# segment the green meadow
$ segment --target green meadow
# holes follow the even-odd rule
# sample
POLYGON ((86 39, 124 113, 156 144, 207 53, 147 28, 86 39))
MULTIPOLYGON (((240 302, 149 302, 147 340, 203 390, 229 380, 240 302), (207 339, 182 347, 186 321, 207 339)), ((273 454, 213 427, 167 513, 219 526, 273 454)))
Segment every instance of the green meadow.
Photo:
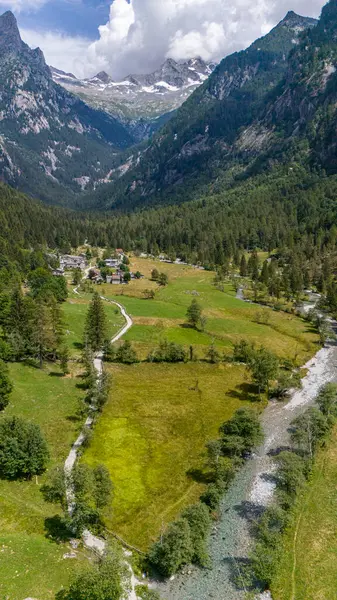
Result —
MULTIPOLYGON (((29 597, 38 598, 42 600, 52 599, 57 591, 68 582, 70 575, 81 566, 84 556, 80 550, 76 559, 64 559, 63 555, 72 550, 68 544, 58 544, 46 536, 52 531, 53 518, 60 513, 60 508, 44 502, 40 489, 46 476, 30 481, 0 481, 0 596, 10 600, 22 600, 29 597)), ((54 366, 41 370, 21 364, 11 364, 10 373, 14 386, 10 404, 1 416, 20 416, 32 422, 39 424, 47 440, 51 455, 49 469, 54 465, 63 463, 78 432, 80 425, 74 417, 77 411, 79 398, 83 392, 76 387, 76 376, 61 377, 54 366)))
MULTIPOLYGON (((236 409, 248 402, 257 410, 262 410, 265 403, 257 401, 245 367, 228 363, 211 365, 202 360, 192 363, 173 365, 140 364, 131 366, 109 365, 113 383, 110 398, 96 426, 90 448, 84 453, 84 460, 90 464, 105 463, 109 470, 115 487, 113 503, 106 515, 107 528, 119 534, 129 543, 146 550, 167 523, 175 518, 184 507, 196 501, 203 489, 201 474, 205 465, 205 442, 217 437, 219 426, 231 417, 236 409)), ((221 352, 230 355, 234 343, 243 338, 265 346, 284 358, 296 359, 302 365, 317 350, 317 337, 303 320, 291 315, 266 309, 269 316, 268 325, 260 325, 255 321, 259 307, 237 300, 232 284, 226 284, 222 292, 213 285, 214 274, 184 266, 165 264, 145 259, 133 259, 132 271, 140 270, 145 276, 143 280, 131 282, 128 286, 104 286, 104 295, 123 304, 133 319, 134 324, 125 337, 132 342, 142 360, 163 338, 187 346, 193 345, 197 358, 203 359, 205 352, 213 340, 221 352), (186 311, 193 298, 198 298, 208 322, 203 332, 186 327, 185 322, 186 311), (153 267, 168 274, 169 280, 167 287, 161 288, 150 279, 153 267), (155 300, 145 299, 143 291, 147 289, 155 289, 155 300)))
POLYGON ((327 447, 321 451, 317 458, 311 479, 298 499, 292 517, 292 521, 286 533, 283 545, 281 559, 272 587, 273 600, 337 600, 337 546, 336 523, 337 501, 337 430, 335 429, 333 436, 327 447))
POLYGON ((282 357, 295 359, 299 364, 303 364, 315 351, 317 337, 304 321, 292 315, 267 309, 269 320, 268 325, 262 325, 256 322, 256 316, 261 309, 256 305, 245 303, 238 299, 231 283, 224 284, 224 291, 220 291, 213 285, 214 273, 179 265, 174 265, 146 259, 134 258, 131 267, 133 271, 138 270, 145 275, 144 279, 132 282, 127 286, 104 286, 104 296, 121 302, 134 320, 134 325, 125 338, 133 342, 141 359, 145 358, 148 352, 163 339, 179 343, 185 346, 196 345, 196 351, 202 357, 208 346, 213 342, 226 353, 230 353, 233 344, 243 338, 260 345, 262 344, 282 357), (194 297, 201 305, 207 320, 203 333, 186 327, 186 311, 194 297), (169 286, 161 287, 150 280, 151 272, 155 268, 169 276, 169 286), (147 289, 155 289, 155 300, 145 299, 143 291, 147 289))

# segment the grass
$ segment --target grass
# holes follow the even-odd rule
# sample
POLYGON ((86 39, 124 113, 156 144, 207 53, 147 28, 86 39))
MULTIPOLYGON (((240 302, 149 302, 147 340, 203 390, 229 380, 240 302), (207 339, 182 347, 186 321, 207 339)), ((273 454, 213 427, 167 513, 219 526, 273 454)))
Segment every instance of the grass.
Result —
MULTIPOLYGON (((91 299, 91 295, 83 295, 83 297, 68 298, 67 302, 62 307, 64 318, 66 333, 66 339, 68 347, 72 355, 77 354, 80 352, 83 340, 86 316, 91 299)), ((124 320, 120 313, 120 310, 115 306, 107 302, 104 302, 106 317, 107 315, 107 334, 110 339, 117 333, 124 323, 124 320)))
MULTIPOLYGON (((105 516, 108 527, 120 535, 128 542, 144 549, 156 538, 164 526, 178 515, 182 508, 196 501, 203 488, 202 477, 192 477, 189 473, 203 469, 205 458, 205 442, 217 437, 219 426, 231 417, 236 409, 252 397, 245 367, 226 363, 216 366, 198 362, 178 365, 158 365, 144 363, 132 366, 111 366, 113 387, 109 401, 96 426, 91 445, 84 455, 84 460, 91 464, 105 463, 110 471, 115 488, 114 504, 105 516)), ((296 317, 266 309, 269 315, 269 325, 261 325, 256 322, 256 314, 259 308, 236 299, 236 293, 232 285, 228 283, 221 292, 213 284, 214 274, 186 266, 166 264, 146 259, 133 259, 132 270, 144 273, 144 279, 131 282, 129 286, 104 286, 104 295, 123 303, 135 323, 125 336, 132 341, 141 359, 163 339, 194 347, 199 359, 213 340, 222 352, 229 354, 234 342, 244 338, 273 350, 281 357, 296 358, 301 365, 316 352, 317 335, 310 330, 307 323, 296 317), (185 326, 186 311, 193 298, 198 298, 208 320, 204 333, 185 326), (154 267, 169 275, 169 285, 162 289, 149 279, 154 267), (144 299, 143 290, 150 288, 157 290, 155 300, 144 299)))
MULTIPOLYGON (((44 476, 32 481, 0 481, 0 597, 4 596, 10 600, 21 600, 30 596, 45 600, 52 598, 62 585, 66 585, 71 573, 81 565, 83 556, 80 552, 77 560, 63 559, 63 554, 71 551, 67 544, 58 545, 46 537, 46 519, 53 517, 60 512, 59 507, 45 503, 40 490, 46 476, 44 476)), ((20 416, 32 422, 39 424, 46 438, 51 454, 50 468, 56 464, 62 464, 79 429, 79 423, 73 419, 82 392, 76 387, 76 378, 71 376, 64 378, 54 372, 55 366, 41 370, 21 364, 10 364, 10 373, 14 386, 10 404, 3 414, 5 416, 20 416)))
MULTIPOLYGON (((217 438, 219 426, 247 399, 249 387, 246 382, 244 367, 227 365, 216 366, 198 363, 175 365, 163 365, 143 364, 131 366, 111 366, 113 385, 109 401, 95 428, 95 432, 90 448, 84 453, 84 460, 91 465, 103 463, 109 468, 115 488, 113 504, 110 513, 106 515, 107 525, 130 543, 144 549, 155 539, 164 525, 176 517, 183 507, 197 501, 204 485, 187 473, 204 468, 206 440, 217 438)), ((256 408, 262 408, 261 403, 255 403, 256 408)))
POLYGON ((163 338, 188 346, 192 344, 198 346, 201 355, 213 341, 228 354, 234 343, 245 337, 258 345, 262 344, 283 358, 296 359, 299 365, 304 364, 317 348, 317 336, 304 321, 292 315, 265 309, 269 315, 269 325, 261 325, 256 322, 256 317, 259 307, 237 300, 232 284, 225 284, 224 291, 220 291, 213 285, 214 273, 185 266, 162 263, 153 260, 134 258, 131 267, 133 271, 140 270, 145 276, 143 280, 131 282, 129 286, 104 286, 106 296, 120 301, 126 308, 136 324, 127 334, 127 339, 134 342, 141 359, 163 338), (193 298, 197 299, 203 308, 207 321, 204 332, 198 332, 185 327, 186 311, 193 298), (162 288, 150 280, 151 272, 155 268, 167 273, 169 278, 169 286, 162 288), (154 288, 157 294, 154 300, 144 299, 143 289, 154 288))
POLYGON ((337 476, 337 429, 335 429, 332 439, 327 448, 321 451, 317 459, 311 480, 305 489, 304 493, 298 498, 291 525, 286 533, 282 555, 277 574, 272 589, 273 600, 337 600, 337 490, 336 486, 337 476))

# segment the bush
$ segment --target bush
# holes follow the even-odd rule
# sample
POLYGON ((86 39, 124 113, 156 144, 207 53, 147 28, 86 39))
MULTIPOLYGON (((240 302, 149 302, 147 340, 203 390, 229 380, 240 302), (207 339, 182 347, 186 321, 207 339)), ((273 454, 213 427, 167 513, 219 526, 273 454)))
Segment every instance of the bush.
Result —
POLYGON ((253 410, 246 408, 242 408, 237 410, 232 419, 224 423, 220 429, 220 431, 223 435, 222 441, 223 445, 224 454, 231 454, 231 447, 233 451, 233 455, 242 456, 246 452, 251 452, 253 448, 259 446, 263 440, 263 431, 258 416, 253 410))
POLYGON ((49 458, 49 451, 45 440, 38 425, 26 421, 18 417, 9 417, 0 421, 0 477, 7 479, 14 479, 22 477, 30 478, 34 475, 38 475, 44 472, 49 458))
POLYGON ((242 339, 241 341, 234 345, 233 359, 236 362, 247 364, 249 363, 255 351, 254 344, 249 344, 246 340, 242 339))
POLYGON ((137 597, 141 600, 161 600, 160 594, 157 591, 150 589, 145 585, 140 585, 136 586, 136 591, 137 597))
POLYGON ((185 362, 187 359, 187 354, 182 346, 178 344, 171 342, 164 341, 160 343, 159 347, 149 354, 148 359, 149 362, 156 362, 154 363, 167 362, 172 363, 185 362))
POLYGON ((277 476, 277 484, 279 489, 291 497, 295 497, 298 491, 305 483, 308 472, 308 464, 303 458, 292 452, 287 451, 281 453, 277 458, 278 467, 277 476))
POLYGON ((191 562, 194 552, 189 524, 186 519, 181 519, 169 525, 167 530, 160 540, 155 543, 150 550, 149 555, 149 560, 159 573, 166 577, 169 577, 177 572, 183 566, 191 562))
POLYGON ((138 362, 138 358, 136 353, 134 349, 133 349, 130 341, 125 341, 118 349, 116 353, 116 357, 115 361, 120 363, 127 364, 133 364, 138 362))
POLYGON ((125 569, 117 552, 111 553, 100 562, 98 568, 93 566, 88 567, 73 580, 68 590, 64 590, 58 593, 56 597, 57 600, 119 600, 123 597, 123 587, 122 580, 125 575, 125 569))
POLYGON ((205 503, 198 502, 198 504, 191 506, 184 510, 181 516, 182 518, 187 520, 190 528, 190 533, 193 550, 192 562, 201 566, 206 566, 208 560, 207 545, 208 537, 211 526, 211 520, 209 511, 205 503))
POLYGON ((225 490, 225 487, 219 483, 213 483, 208 485, 207 489, 203 493, 200 498, 200 501, 210 508, 210 510, 214 511, 218 510, 221 500, 225 490))

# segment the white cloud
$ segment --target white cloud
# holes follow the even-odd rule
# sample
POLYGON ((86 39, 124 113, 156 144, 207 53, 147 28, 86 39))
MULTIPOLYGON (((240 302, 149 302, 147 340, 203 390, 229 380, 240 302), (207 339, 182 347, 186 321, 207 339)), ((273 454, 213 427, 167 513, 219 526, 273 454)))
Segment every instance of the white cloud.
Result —
POLYGON ((52 32, 37 32, 33 30, 25 29, 20 28, 21 38, 32 48, 39 47, 44 51, 47 64, 51 65, 68 72, 74 72, 77 76, 81 77, 86 75, 88 70, 95 72, 95 65, 86 64, 85 58, 87 54, 90 43, 88 39, 80 37, 71 37, 62 33, 52 32))
MULTIPOLYGON (((103 68, 117 80, 130 73, 147 73, 158 67, 168 56, 177 60, 200 56, 206 60, 219 60, 230 53, 248 46, 252 41, 265 34, 284 17, 289 9, 308 16, 318 16, 325 1, 320 0, 245 0, 115 0, 111 4, 109 22, 99 27, 99 39, 92 44, 82 38, 73 38, 57 33, 43 33, 25 32, 27 41, 34 46, 38 45, 44 50, 48 62, 59 68, 69 71, 75 71, 76 76, 91 75, 103 68)), ((31 4, 42 2, 44 0, 28 0, 31 4)), ((27 0, 12 0, 20 4, 27 0)))
POLYGON ((32 11, 37 10, 49 1, 47 0, 0 0, 0 8, 8 9, 16 12, 16 13, 32 11))
POLYGON ((281 3, 277 0, 191 0, 129 0, 115 0, 111 6, 109 23, 99 28, 100 39, 91 45, 89 50, 90 62, 110 72, 114 77, 119 78, 130 72, 147 72, 155 68, 168 56, 177 60, 200 56, 206 60, 218 60, 229 53, 243 48, 268 31, 291 10, 307 15, 318 16, 325 0, 285 0, 281 3))

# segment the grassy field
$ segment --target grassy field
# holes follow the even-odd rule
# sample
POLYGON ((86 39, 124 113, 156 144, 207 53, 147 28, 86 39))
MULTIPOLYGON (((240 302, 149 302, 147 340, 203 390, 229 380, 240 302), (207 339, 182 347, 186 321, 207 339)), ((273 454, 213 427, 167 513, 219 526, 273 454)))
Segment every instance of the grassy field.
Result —
MULTIPOLYGON (((59 507, 44 503, 40 489, 45 477, 40 477, 37 481, 0 481, 0 596, 10 600, 21 600, 30 597, 46 600, 53 597, 62 585, 66 585, 71 573, 81 565, 83 557, 80 551, 76 560, 63 559, 63 555, 71 550, 67 544, 58 545, 46 537, 48 520, 61 512, 59 507)), ((10 404, 2 415, 7 416, 16 415, 39 424, 47 440, 51 455, 50 467, 56 464, 62 464, 77 433, 80 425, 74 418, 82 391, 76 387, 76 377, 61 378, 54 371, 55 367, 40 370, 20 364, 11 364, 9 373, 15 385, 10 404)))
MULTIPOLYGON (((64 315, 64 319, 66 335, 66 341, 72 355, 78 355, 81 350, 83 339, 86 315, 91 298, 87 293, 80 297, 72 295, 68 298, 67 302, 62 305, 62 310, 64 315)), ((124 323, 124 320, 120 313, 120 310, 115 306, 105 301, 104 305, 107 318, 107 333, 109 338, 112 338, 115 333, 117 333, 124 323)))
MULTIPOLYGON (((216 366, 198 363, 197 364, 163 365, 146 364, 110 367, 113 380, 113 387, 109 401, 96 426, 93 440, 83 459, 90 464, 104 463, 109 468, 115 488, 112 513, 107 515, 107 526, 117 532, 129 542, 145 549, 158 534, 162 526, 174 518, 183 507, 196 501, 204 486, 188 472, 202 470, 205 460, 205 441, 217 438, 219 426, 232 416, 235 409, 242 404, 242 397, 247 394, 244 368, 227 365, 216 366)), ((252 405, 261 410, 263 404, 257 402, 252 405)))
POLYGON ((131 282, 129 286, 104 286, 104 296, 120 300, 134 320, 134 326, 127 334, 126 338, 134 342, 141 358, 145 358, 148 352, 162 339, 167 339, 187 346, 194 345, 201 358, 213 340, 220 349, 228 354, 234 343, 244 337, 257 344, 261 344, 276 352, 279 356, 295 359, 302 365, 314 353, 317 336, 311 332, 305 322, 291 315, 266 309, 269 315, 269 325, 261 325, 256 322, 256 317, 259 307, 235 299, 235 292, 231 284, 226 284, 221 292, 213 285, 214 273, 185 266, 162 263, 153 260, 134 258, 132 262, 132 271, 140 270, 145 276, 143 280, 131 282), (204 333, 185 327, 186 311, 194 297, 202 304, 207 321, 204 333), (149 279, 153 267, 168 274, 170 284, 162 289, 149 279), (156 293, 155 300, 144 299, 144 289, 154 289, 156 293))
MULTIPOLYGON (((205 442, 218 436, 218 428, 243 403, 253 399, 244 366, 225 364, 214 366, 201 362, 177 365, 158 365, 144 363, 130 367, 111 366, 113 387, 109 401, 96 427, 91 446, 85 453, 84 460, 91 464, 105 463, 109 469, 115 486, 115 495, 111 511, 106 516, 108 527, 122 536, 130 543, 146 549, 151 541, 156 538, 165 524, 175 518, 182 508, 196 500, 204 487, 199 478, 190 476, 191 471, 201 469, 205 459, 205 442)), ((245 338, 268 347, 281 357, 296 358, 301 365, 316 352, 317 337, 300 318, 266 309, 269 315, 269 325, 261 325, 256 322, 258 307, 238 301, 232 285, 228 283, 222 292, 213 286, 214 273, 179 265, 166 264, 144 259, 132 259, 132 271, 139 270, 146 277, 127 286, 103 286, 102 294, 122 303, 133 318, 134 324, 125 337, 133 342, 140 358, 144 359, 149 351, 163 339, 194 347, 198 357, 203 358, 205 351, 213 339, 221 352, 230 353, 234 342, 245 338), (208 318, 204 333, 184 327, 186 311, 193 298, 197 298, 208 318), (170 284, 162 289, 149 279, 153 267, 168 274, 170 284), (157 292, 154 300, 145 299, 143 291, 152 288, 157 292)), ((254 402, 252 406, 262 410, 262 404, 254 402)))
POLYGON ((286 535, 282 557, 272 590, 273 600, 337 600, 337 490, 336 486, 337 478, 337 428, 327 449, 323 450, 318 457, 311 480, 302 495, 298 500, 291 525, 286 535))

